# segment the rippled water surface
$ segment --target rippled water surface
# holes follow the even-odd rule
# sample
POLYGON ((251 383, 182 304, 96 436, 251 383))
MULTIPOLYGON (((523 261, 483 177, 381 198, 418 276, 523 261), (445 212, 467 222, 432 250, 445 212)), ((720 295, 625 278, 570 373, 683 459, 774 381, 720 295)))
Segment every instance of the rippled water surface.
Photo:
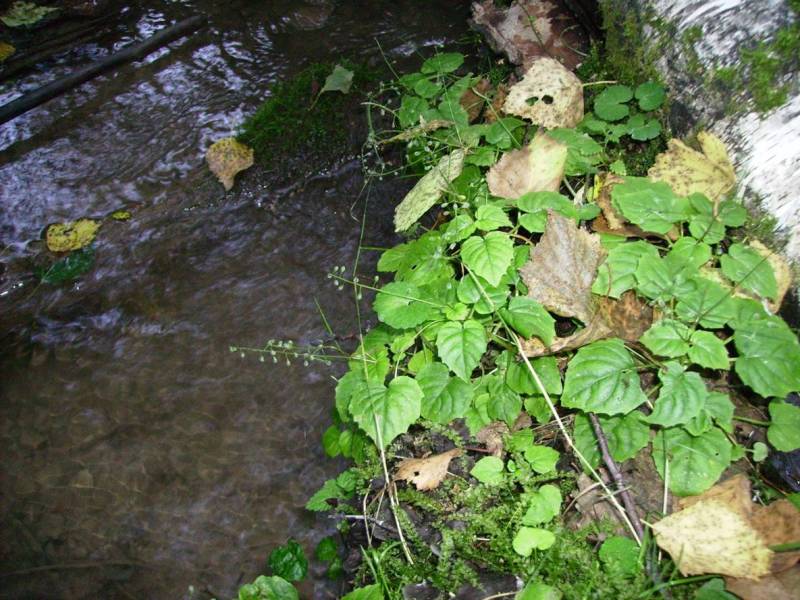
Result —
MULTIPOLYGON (((323 18, 327 7, 290 1, 153 2, 127 6, 99 35, 17 82, 0 84, 1 103, 196 12, 209 15, 210 27, 0 126, 0 441, 2 445, 0 516, 0 598, 225 598, 263 569, 268 550, 292 535, 311 550, 321 529, 332 527, 301 509, 307 498, 336 467, 322 456, 318 438, 329 422, 335 368, 288 368, 230 354, 230 344, 259 345, 271 337, 310 342, 326 335, 313 300, 316 296, 334 327, 344 335, 354 331, 352 301, 329 285, 325 274, 335 265, 352 263, 361 229, 350 210, 363 186, 358 162, 347 156, 315 174, 289 196, 286 185, 253 168, 228 195, 206 170, 202 157, 211 140, 228 135, 264 99, 273 83, 315 60, 335 60, 342 55, 376 58, 378 38, 388 56, 400 59, 465 34, 466 2, 341 1, 317 30, 300 29, 323 18), (71 285, 37 286, 30 272, 43 255, 41 236, 46 224, 87 216, 101 217, 118 208, 132 211, 131 222, 106 221, 98 236, 94 269, 71 285)), ((389 240, 391 209, 399 194, 396 184, 383 184, 372 192, 368 237, 377 246, 389 240)), ((303 597, 325 597, 331 593, 319 574, 302 588, 303 597)))

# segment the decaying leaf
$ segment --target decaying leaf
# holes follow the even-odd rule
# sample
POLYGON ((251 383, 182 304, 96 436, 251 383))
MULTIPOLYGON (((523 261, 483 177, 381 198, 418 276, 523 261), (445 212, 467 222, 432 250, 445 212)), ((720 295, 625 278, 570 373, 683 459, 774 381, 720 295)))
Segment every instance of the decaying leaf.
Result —
POLYGON ((509 89, 507 85, 500 83, 496 88, 492 102, 485 114, 484 118, 487 123, 492 123, 503 117, 503 106, 507 97, 509 89))
POLYGON ((522 0, 510 3, 509 8, 501 9, 491 0, 472 3, 473 25, 482 33, 496 52, 506 54, 512 64, 521 65, 526 70, 537 57, 552 57, 557 59, 569 69, 574 70, 582 61, 588 46, 588 40, 582 28, 577 22, 564 0, 522 0))
POLYGON ((449 120, 439 119, 434 119, 434 120, 422 122, 418 125, 405 130, 398 134, 379 143, 385 144, 402 141, 407 141, 413 139, 431 131, 446 127, 452 126, 454 122, 449 120))
POLYGON ((353 71, 345 68, 337 64, 331 74, 328 75, 322 88, 319 93, 320 94, 327 92, 336 91, 346 94, 350 91, 354 75, 353 71))
POLYGON ((774 553, 768 547, 795 541, 800 538, 800 512, 787 500, 781 500, 766 506, 754 504, 751 500, 750 481, 741 474, 716 485, 699 496, 684 498, 679 501, 680 510, 653 525, 658 545, 670 553, 683 574, 717 573, 725 575, 733 581, 740 579, 753 580, 793 568, 800 558, 800 552, 774 553))
POLYGON ((665 518, 653 525, 658 545, 672 556, 682 574, 689 575, 708 573, 717 573, 739 578, 756 579, 769 573, 769 565, 773 554, 767 547, 763 539, 744 517, 721 500, 711 499, 700 501, 689 507, 665 518))
POLYGON ((738 579, 730 577, 724 577, 726 590, 734 594, 742 600, 800 600, 800 564, 791 569, 767 576, 755 581, 747 579, 738 579))
POLYGON ((484 108, 485 100, 480 96, 485 96, 491 87, 489 80, 484 78, 479 81, 473 88, 468 88, 462 95, 459 101, 460 105, 467 113, 469 122, 471 123, 477 120, 480 116, 484 108))
POLYGON ((232 189, 235 175, 253 165, 254 161, 254 154, 252 149, 231 137, 221 139, 210 146, 206 154, 206 160, 210 169, 224 186, 226 190, 232 189))
POLYGON ((546 128, 572 128, 584 118, 583 90, 580 80, 557 61, 550 58, 538 58, 530 67, 521 81, 511 87, 502 109, 507 113, 525 118, 546 128))
POLYGON ((455 448, 446 452, 425 458, 412 458, 403 460, 398 466, 394 479, 413 483, 418 490, 432 490, 439 486, 446 475, 451 460, 461 455, 463 450, 455 448))
POLYGON ((46 242, 48 249, 54 252, 66 252, 79 249, 89 244, 93 241, 101 224, 92 219, 84 218, 73 222, 67 222, 48 226, 46 232, 46 242))
POLYGON ((7 27, 29 27, 35 24, 48 15, 59 10, 59 7, 40 6, 32 2, 16 1, 0 18, 0 19, 7 27))
POLYGON ((475 436, 477 441, 484 444, 489 452, 496 457, 502 456, 504 447, 503 444, 503 436, 509 433, 509 427, 505 422, 499 421, 495 421, 483 427, 475 436))
POLYGON ((422 177, 408 193, 395 210, 394 222, 396 232, 402 232, 409 228, 429 209, 439 200, 449 184, 460 174, 463 168, 465 153, 462 149, 456 149, 448 155, 442 158, 437 165, 422 177))
POLYGON ((15 53, 16 49, 12 44, 2 41, 0 41, 0 64, 6 60, 15 53))
POLYGON ((696 136, 702 152, 692 149, 680 140, 672 139, 668 142, 668 150, 658 155, 654 164, 647 173, 650 180, 667 182, 678 196, 683 196, 697 192, 702 193, 713 201, 717 202, 735 187, 736 180, 734 170, 724 144, 713 133, 701 132, 696 136))
POLYGON ((565 317, 576 317, 585 324, 590 323, 597 310, 591 289, 599 265, 607 254, 601 245, 599 236, 580 229, 574 220, 549 210, 546 230, 538 244, 532 250, 530 260, 521 268, 521 275, 529 291, 528 295, 552 312, 565 317))
POLYGON ((526 193, 541 191, 558 191, 563 178, 567 155, 567 146, 541 132, 536 135, 531 143, 524 148, 507 152, 488 172, 486 177, 490 192, 496 196, 515 199, 526 193))
POLYGON ((617 175, 609 173, 596 179, 595 187, 599 190, 596 194, 596 201, 602 212, 592 223, 593 231, 608 233, 630 237, 639 237, 644 238, 648 235, 638 227, 626 221, 614 208, 611 201, 611 193, 614 186, 624 182, 623 178, 617 175))
POLYGON ((652 307, 640 299, 633 291, 629 290, 623 293, 618 300, 610 297, 601 297, 599 301, 599 313, 605 323, 611 331, 611 335, 629 342, 637 342, 650 327, 654 321, 656 316, 652 307))

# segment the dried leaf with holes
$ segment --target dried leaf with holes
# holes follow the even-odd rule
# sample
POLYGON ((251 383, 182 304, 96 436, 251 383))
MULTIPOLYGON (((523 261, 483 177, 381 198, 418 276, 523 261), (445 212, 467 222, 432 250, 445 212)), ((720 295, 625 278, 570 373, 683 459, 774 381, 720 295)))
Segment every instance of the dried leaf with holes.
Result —
POLYGON ((542 56, 556 58, 570 70, 574 70, 582 61, 588 50, 588 38, 565 0, 519 0, 510 4, 508 8, 500 8, 491 0, 486 0, 472 4, 473 24, 484 36, 495 51, 505 53, 513 64, 522 65, 524 70, 537 58, 542 56))
POLYGON ((530 67, 522 80, 510 88, 503 109, 506 113, 526 118, 546 128, 573 128, 584 116, 583 89, 580 80, 557 61, 550 58, 538 58, 530 67))
POLYGON ((451 460, 463 454, 461 449, 455 448, 446 452, 425 458, 416 458, 406 459, 399 463, 394 479, 413 483, 418 490, 431 490, 437 488, 446 475, 451 460))
POLYGON ((558 191, 563 178, 567 155, 567 147, 562 143, 551 138, 541 131, 529 145, 524 148, 508 152, 487 172, 487 180, 490 192, 496 196, 515 199, 526 193, 541 191, 558 191))
POLYGON ((684 196, 697 192, 703 194, 716 203, 734 188, 736 181, 735 173, 726 149, 720 139, 708 132, 701 132, 696 136, 702 152, 692 149, 680 140, 672 139, 668 142, 668 150, 658 155, 654 164, 648 172, 648 177, 654 181, 662 181, 668 183, 676 194, 684 196))
POLYGON ((206 154, 206 160, 209 167, 212 172, 224 186, 226 191, 232 189, 235 175, 254 164, 254 154, 252 149, 231 137, 219 140, 210 146, 206 154))
POLYGON ((48 249, 54 252, 66 252, 79 249, 85 247, 93 241, 101 224, 91 219, 84 218, 73 222, 68 222, 51 225, 47 227, 45 235, 48 249))

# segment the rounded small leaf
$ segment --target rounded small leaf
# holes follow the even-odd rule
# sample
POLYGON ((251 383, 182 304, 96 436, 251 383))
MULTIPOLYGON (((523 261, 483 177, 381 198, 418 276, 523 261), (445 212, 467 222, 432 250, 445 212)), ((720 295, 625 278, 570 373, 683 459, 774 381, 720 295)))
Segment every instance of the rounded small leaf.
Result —
POLYGON ((774 400, 769 404, 769 409, 771 420, 771 424, 767 431, 767 437, 770 443, 778 450, 784 452, 791 452, 800 447, 800 407, 795 406, 781 400, 774 400))
POLYGON ((474 477, 482 483, 489 485, 494 485, 500 483, 503 478, 504 464, 501 459, 493 456, 487 456, 476 462, 470 473, 474 477))
POLYGON ((646 82, 639 85, 635 91, 635 97, 639 104, 641 110, 646 111, 651 111, 660 107, 664 101, 666 94, 663 86, 655 82, 646 82))
POLYGON ((512 545, 515 551, 520 555, 526 557, 531 556, 533 549, 539 549, 544 550, 551 547, 555 541, 555 535, 551 532, 545 529, 522 526, 512 541, 512 545))
POLYGON ((616 121, 626 117, 629 113, 629 108, 625 103, 629 101, 633 98, 633 92, 630 87, 623 85, 612 85, 599 94, 595 99, 594 104, 594 111, 599 117, 608 121, 616 121))

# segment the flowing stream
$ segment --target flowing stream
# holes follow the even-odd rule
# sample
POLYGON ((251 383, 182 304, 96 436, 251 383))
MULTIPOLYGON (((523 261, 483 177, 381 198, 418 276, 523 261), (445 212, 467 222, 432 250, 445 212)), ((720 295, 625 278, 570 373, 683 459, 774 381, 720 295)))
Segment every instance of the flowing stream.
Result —
MULTIPOLYGON (((300 3, 293 0, 154 2, 125 5, 102 31, 20 80, 0 85, 2 103, 196 12, 208 15, 210 27, 89 83, 0 127, 0 485, 0 598, 228 598, 264 569, 269 550, 294 535, 309 553, 333 523, 303 511, 305 501, 337 467, 321 453, 320 436, 330 421, 336 367, 271 364, 230 353, 229 345, 261 345, 270 337, 308 343, 326 336, 314 299, 318 300, 335 330, 346 335, 355 331, 353 297, 336 291, 325 276, 335 266, 352 264, 360 234, 359 211, 350 211, 363 186, 359 162, 347 155, 292 189, 254 168, 227 195, 206 168, 202 157, 211 141, 232 134, 240 121, 265 99, 272 84, 314 61, 353 57, 380 61, 377 39, 388 58, 415 62, 414 54, 456 42, 466 34, 467 3, 456 1, 383 0, 300 3), (94 268, 71 284, 37 285, 31 266, 44 255, 42 232, 49 223, 106 215, 119 208, 132 211, 128 222, 105 221, 97 237, 94 268)), ((386 181, 373 190, 367 233, 370 244, 385 245, 391 240, 391 210, 407 186, 386 181)), ((300 592, 303 598, 331 598, 335 591, 317 564, 300 592)))

